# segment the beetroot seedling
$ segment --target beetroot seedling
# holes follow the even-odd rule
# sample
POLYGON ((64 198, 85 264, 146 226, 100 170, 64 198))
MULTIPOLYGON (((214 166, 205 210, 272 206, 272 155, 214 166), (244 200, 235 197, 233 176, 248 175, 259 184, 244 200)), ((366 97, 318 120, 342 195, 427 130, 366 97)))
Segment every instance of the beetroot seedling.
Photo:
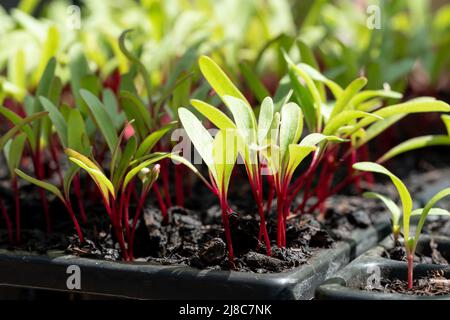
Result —
POLYGON ((400 231, 399 221, 401 212, 403 218, 402 229, 403 233, 404 245, 407 254, 408 274, 408 288, 412 290, 413 282, 413 262, 419 238, 426 219, 430 215, 450 216, 450 212, 440 208, 434 208, 434 205, 440 200, 450 194, 450 188, 446 188, 439 192, 430 199, 424 208, 413 210, 413 202, 410 194, 407 188, 401 180, 388 170, 379 164, 368 162, 361 162, 353 165, 354 169, 364 171, 382 174, 389 177, 399 193, 402 205, 402 210, 391 200, 382 195, 375 193, 370 193, 369 197, 375 197, 382 199, 392 214, 394 239, 398 238, 400 231), (413 236, 410 232, 411 217, 420 215, 420 219, 413 236))
POLYGON ((233 130, 219 131, 214 139, 195 116, 195 115, 185 108, 179 108, 179 118, 187 134, 209 169, 211 184, 204 179, 203 180, 210 189, 216 194, 219 199, 222 213, 222 220, 225 231, 225 236, 228 249, 230 263, 233 264, 234 260, 234 256, 229 221, 229 208, 227 196, 230 179, 236 161, 238 148, 237 145, 236 132, 233 130))

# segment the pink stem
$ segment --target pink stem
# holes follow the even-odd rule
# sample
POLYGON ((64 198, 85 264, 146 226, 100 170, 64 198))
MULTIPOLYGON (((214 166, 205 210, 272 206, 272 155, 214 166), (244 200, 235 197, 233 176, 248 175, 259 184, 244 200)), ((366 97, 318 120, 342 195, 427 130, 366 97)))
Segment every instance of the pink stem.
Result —
POLYGON ((408 272, 408 289, 412 289, 413 287, 413 261, 414 257, 412 254, 408 254, 407 256, 408 272))
POLYGON ((74 178, 74 191, 77 198, 77 202, 79 210, 80 210, 80 214, 82 222, 85 224, 87 223, 87 217, 85 211, 84 205, 81 193, 80 178, 80 176, 78 172, 74 178))
POLYGON ((222 193, 220 197, 220 204, 222 211, 222 220, 224 228, 227 245, 228 249, 230 264, 234 266, 234 255, 230 228, 228 214, 228 206, 225 193, 222 193))
POLYGON ((68 211, 70 215, 76 230, 79 237, 81 243, 85 242, 84 241, 84 238, 79 224, 74 212, 70 201, 68 199, 64 204, 68 211))

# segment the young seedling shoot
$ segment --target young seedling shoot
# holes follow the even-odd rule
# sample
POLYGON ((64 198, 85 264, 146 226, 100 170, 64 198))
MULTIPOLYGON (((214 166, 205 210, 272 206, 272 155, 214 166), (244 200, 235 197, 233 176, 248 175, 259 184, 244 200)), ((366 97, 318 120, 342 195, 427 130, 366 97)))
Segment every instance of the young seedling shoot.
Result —
MULTIPOLYGON (((25 118, 17 117, 14 122, 16 124, 2 136, 0 138, 0 150, 4 150, 5 155, 10 173, 14 196, 15 208, 15 212, 16 242, 20 244, 21 236, 20 201, 20 195, 18 185, 17 177, 14 169, 20 162, 22 160, 25 141, 25 133, 19 133, 25 129, 31 130, 28 124, 47 115, 47 112, 40 112, 25 118)), ((12 244, 13 240, 12 221, 7 211, 2 199, 0 199, 0 207, 1 213, 5 221, 7 228, 9 240, 12 244)), ((3 107, 0 107, 1 111, 7 110, 3 107)))
MULTIPOLYGON (((293 91, 293 98, 302 109, 309 132, 314 132, 336 136, 342 139, 347 139, 348 143, 330 146, 323 145, 320 152, 315 152, 313 159, 307 171, 296 179, 289 191, 290 197, 295 197, 303 187, 303 200, 294 212, 305 212, 305 206, 312 195, 316 194, 317 202, 309 207, 308 211, 312 212, 319 207, 321 214, 320 218, 325 218, 323 205, 327 197, 338 192, 353 182, 357 185, 361 175, 353 174, 352 164, 361 160, 368 160, 367 143, 408 114, 427 112, 450 112, 450 106, 446 103, 429 97, 413 99, 409 101, 383 107, 383 100, 387 98, 401 98, 400 94, 392 91, 388 88, 381 90, 362 90, 368 81, 362 77, 351 82, 348 86, 344 88, 326 77, 313 67, 316 63, 312 59, 313 55, 308 50, 306 46, 300 46, 302 58, 306 63, 294 64, 285 53, 285 58, 289 66, 288 81, 293 91), (343 180, 333 186, 335 173, 342 167, 346 167, 349 171, 343 180), (320 168, 320 174, 316 185, 313 189, 314 175, 320 168), (332 93, 334 100, 327 101, 326 88, 332 93)), ((366 177, 368 182, 372 181, 370 174, 366 172, 361 176, 366 177)))
POLYGON ((236 160, 238 152, 238 141, 236 131, 231 129, 225 131, 221 129, 214 138, 211 135, 194 114, 185 108, 179 108, 178 111, 180 120, 188 136, 208 168, 211 184, 204 179, 202 179, 206 184, 210 190, 216 194, 219 199, 222 215, 222 219, 229 256, 229 261, 232 266, 234 265, 234 257, 232 240, 229 222, 229 216, 230 210, 227 197, 229 183, 236 160))
POLYGON ((204 56, 198 61, 203 74, 232 114, 234 122, 218 109, 204 102, 192 99, 191 104, 201 113, 221 130, 237 130, 240 143, 238 151, 242 156, 257 205, 261 221, 260 238, 263 234, 266 245, 267 252, 270 256, 270 244, 266 228, 262 194, 263 165, 267 166, 273 179, 277 195, 278 220, 277 243, 279 247, 286 246, 285 235, 286 219, 290 212, 290 207, 293 197, 288 199, 288 190, 294 171, 308 154, 316 149, 316 145, 328 140, 335 141, 344 141, 337 137, 318 134, 312 134, 297 146, 303 130, 303 117, 300 107, 294 103, 287 103, 289 96, 284 98, 282 103, 275 105, 270 97, 264 98, 260 107, 258 121, 249 103, 220 68, 209 58, 204 56))
MULTIPOLYGON (((146 136, 140 137, 133 132, 126 142, 124 141, 128 126, 124 126, 119 136, 116 133, 113 120, 109 116, 103 103, 93 94, 86 90, 80 90, 81 96, 85 101, 96 126, 102 135, 111 153, 111 159, 109 165, 109 179, 99 164, 92 156, 87 156, 81 153, 91 154, 92 147, 83 149, 79 146, 77 151, 69 147, 65 149, 70 161, 87 172, 99 190, 105 209, 110 219, 113 231, 120 246, 123 259, 127 261, 134 258, 133 246, 135 230, 148 194, 158 177, 160 170, 159 161, 171 158, 184 164, 196 172, 194 168, 182 158, 167 152, 151 152, 160 139, 173 127, 174 123, 170 123, 146 136), (137 208, 132 224, 130 225, 129 211, 131 196, 136 189, 135 178, 140 178, 142 184, 137 208)), ((162 214, 166 219, 166 213, 163 209, 162 214)), ((49 108, 57 115, 55 108, 49 108)), ((128 124, 134 124, 134 118, 128 124)))
POLYGON ((430 199, 424 208, 413 210, 413 203, 412 198, 405 184, 396 176, 380 164, 369 162, 360 162, 353 165, 354 169, 362 171, 376 173, 385 175, 389 177, 397 190, 402 204, 402 210, 391 200, 383 195, 376 193, 370 193, 366 195, 370 197, 375 197, 382 200, 391 212, 393 223, 393 233, 394 239, 398 239, 400 232, 399 218, 402 214, 403 219, 402 228, 403 233, 404 245, 407 255, 407 265, 408 269, 407 274, 408 288, 412 290, 413 284, 413 264, 415 253, 421 232, 425 222, 426 218, 430 215, 450 216, 450 212, 440 208, 434 208, 434 205, 443 198, 450 195, 450 188, 446 188, 439 192, 430 199), (421 216, 413 236, 410 232, 411 218, 414 216, 421 216))
MULTIPOLYGON (((191 93, 191 77, 193 73, 187 71, 194 67, 196 53, 196 46, 187 50, 186 53, 179 58, 168 75, 165 83, 161 85, 159 96, 155 101, 152 95, 151 76, 147 69, 137 56, 127 49, 125 42, 127 35, 133 30, 125 30, 121 35, 119 39, 119 47, 121 51, 140 74, 144 82, 147 98, 141 99, 134 88, 128 85, 121 89, 119 95, 121 106, 128 120, 129 121, 134 120, 133 127, 137 133, 142 139, 148 136, 153 130, 161 128, 160 124, 169 120, 174 122, 178 120, 177 110, 179 106, 187 104, 191 93)), ((160 162, 161 169, 161 178, 164 200, 156 183, 153 188, 158 198, 161 210, 166 211, 166 207, 172 206, 172 201, 169 188, 170 166, 169 158, 160 162)), ((184 182, 185 166, 174 165, 175 193, 175 201, 178 206, 184 206, 184 182)), ((168 152, 171 148, 170 142, 160 140, 156 147, 157 151, 164 151, 168 152)), ((123 77, 127 78, 133 73, 131 72, 123 77)))
POLYGON ((271 256, 271 247, 266 225, 264 209, 263 192, 263 183, 262 166, 258 149, 260 141, 264 139, 272 119, 263 117, 273 115, 273 102, 269 99, 264 101, 262 107, 267 112, 262 112, 260 117, 261 129, 257 127, 256 118, 250 105, 243 95, 236 87, 221 68, 212 60, 204 55, 199 60, 199 66, 202 73, 209 83, 229 109, 233 116, 234 123, 230 118, 217 108, 205 102, 196 99, 191 100, 191 104, 204 116, 221 130, 228 130, 236 132, 239 136, 240 144, 239 152, 244 161, 245 167, 252 191, 257 207, 260 220, 260 230, 259 239, 263 238, 265 245, 267 254, 271 256))

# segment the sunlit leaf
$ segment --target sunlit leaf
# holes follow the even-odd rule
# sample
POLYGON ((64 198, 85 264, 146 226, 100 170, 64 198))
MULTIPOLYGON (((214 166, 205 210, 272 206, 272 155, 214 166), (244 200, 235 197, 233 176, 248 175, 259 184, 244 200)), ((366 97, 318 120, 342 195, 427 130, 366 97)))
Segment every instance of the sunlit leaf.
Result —
POLYGON ((383 155, 377 162, 381 163, 386 161, 401 154, 414 150, 432 146, 439 146, 450 145, 450 137, 445 135, 429 135, 427 136, 423 136, 410 139, 401 143, 394 147, 383 155))
POLYGON ((250 105, 244 96, 231 81, 222 69, 210 58, 206 56, 201 56, 199 59, 199 66, 201 71, 203 75, 207 80, 211 86, 221 98, 222 100, 224 96, 231 96, 235 98, 239 99, 243 101, 248 105, 250 105))
POLYGON ((44 97, 39 97, 41 103, 45 110, 49 113, 49 117, 51 120, 52 124, 55 128, 59 138, 63 147, 67 147, 68 145, 67 125, 65 120, 63 116, 56 106, 48 99, 44 97))
POLYGON ((397 190, 399 194, 400 198, 402 202, 403 216, 403 230, 405 238, 409 240, 409 222, 413 204, 410 193, 402 181, 392 173, 388 170, 382 166, 376 163, 368 162, 361 162, 353 164, 353 168, 356 170, 378 173, 383 174, 387 176, 391 179, 397 190))

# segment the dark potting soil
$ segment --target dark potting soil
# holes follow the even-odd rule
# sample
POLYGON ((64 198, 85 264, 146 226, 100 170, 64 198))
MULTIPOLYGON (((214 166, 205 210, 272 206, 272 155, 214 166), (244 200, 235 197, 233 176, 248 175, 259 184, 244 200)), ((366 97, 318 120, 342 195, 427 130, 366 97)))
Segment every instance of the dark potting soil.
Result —
MULTIPOLYGON (((367 228, 385 209, 375 201, 349 196, 336 196, 327 200, 326 207, 327 220, 322 224, 313 215, 305 214, 288 222, 286 233, 287 248, 276 248, 276 213, 272 211, 267 222, 267 226, 272 247, 272 253, 270 257, 266 255, 264 244, 258 241, 259 223, 255 210, 248 212, 248 204, 237 203, 236 213, 229 215, 235 256, 235 269, 240 271, 259 272, 279 272, 294 268, 305 263, 321 249, 332 247, 333 241, 349 235, 351 231, 360 228, 367 228)), ((182 264, 202 269, 230 269, 222 225, 219 205, 212 205, 206 210, 190 210, 179 207, 169 208, 168 221, 163 221, 160 211, 152 206, 146 207, 137 227, 135 245, 135 260, 167 265, 182 264)), ((43 229, 42 212, 38 197, 34 193, 23 193, 27 200, 22 209, 22 244, 12 246, 7 242, 5 229, 0 229, 0 247, 44 254, 52 250, 63 250, 67 253, 85 257, 117 261, 121 259, 119 247, 111 234, 108 218, 102 207, 85 203, 89 220, 82 228, 86 240, 84 244, 80 244, 67 213, 57 201, 51 201, 51 210, 54 229, 47 237, 43 229)), ((204 202, 209 204, 215 202, 205 197, 204 202)), ((194 203, 198 202, 198 196, 205 196, 200 191, 194 203)), ((9 206, 8 210, 12 212, 13 207, 9 206)))
MULTIPOLYGON (((440 251, 437 243, 432 239, 431 239, 429 243, 429 250, 426 250, 426 253, 420 253, 416 252, 414 259, 414 262, 418 263, 433 264, 438 264, 447 265, 448 262, 440 251)), ((391 259, 399 261, 407 261, 406 251, 403 245, 398 242, 393 248, 384 251, 382 256, 391 259)))
POLYGON ((445 278, 440 272, 434 272, 428 276, 414 280, 412 289, 408 289, 407 282, 402 280, 396 279, 382 279, 380 285, 382 286, 378 288, 377 287, 371 288, 361 287, 360 289, 371 291, 387 293, 396 293, 420 296, 431 296, 450 295, 450 279, 445 278))

